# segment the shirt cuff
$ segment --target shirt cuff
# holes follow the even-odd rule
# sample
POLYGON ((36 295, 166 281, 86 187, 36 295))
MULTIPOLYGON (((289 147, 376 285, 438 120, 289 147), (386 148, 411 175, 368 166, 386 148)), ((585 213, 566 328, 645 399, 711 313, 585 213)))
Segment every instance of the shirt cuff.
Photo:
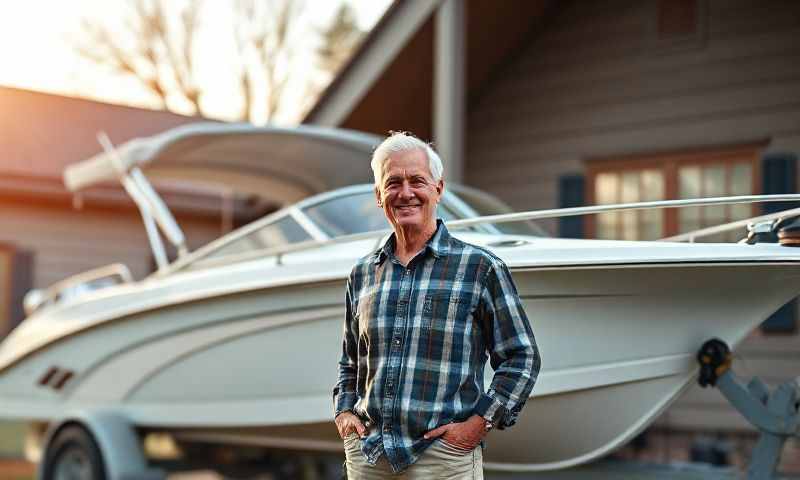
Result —
POLYGON ((475 408, 475 413, 481 416, 492 423, 497 428, 501 430, 514 425, 516 422, 518 412, 507 408, 500 402, 487 394, 482 394, 475 408))
POLYGON ((357 396, 356 392, 339 392, 338 388, 333 391, 334 401, 334 418, 344 411, 353 411, 354 408, 357 402, 357 396))

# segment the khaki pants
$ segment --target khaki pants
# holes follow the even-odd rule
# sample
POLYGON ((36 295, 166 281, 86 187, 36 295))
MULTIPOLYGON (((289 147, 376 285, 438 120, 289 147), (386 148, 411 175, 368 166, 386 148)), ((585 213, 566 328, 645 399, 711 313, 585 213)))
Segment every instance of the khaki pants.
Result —
POLYGON ((348 480, 379 480, 383 479, 416 480, 483 480, 482 453, 480 445, 470 452, 465 452, 448 444, 441 439, 437 439, 421 456, 417 461, 402 472, 397 474, 393 473, 383 454, 374 466, 368 464, 360 449, 361 440, 354 432, 344 440, 347 474, 348 480))

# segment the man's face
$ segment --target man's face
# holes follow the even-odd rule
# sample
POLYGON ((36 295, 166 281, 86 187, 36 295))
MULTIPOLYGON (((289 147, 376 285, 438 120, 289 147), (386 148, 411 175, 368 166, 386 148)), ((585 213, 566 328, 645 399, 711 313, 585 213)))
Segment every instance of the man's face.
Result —
POLYGON ((384 163, 380 186, 375 188, 378 204, 382 207, 387 218, 395 229, 400 228, 424 229, 435 225, 436 218, 435 213, 436 206, 441 196, 444 186, 443 180, 434 181, 431 174, 428 161, 423 150, 411 150, 393 154, 384 163))

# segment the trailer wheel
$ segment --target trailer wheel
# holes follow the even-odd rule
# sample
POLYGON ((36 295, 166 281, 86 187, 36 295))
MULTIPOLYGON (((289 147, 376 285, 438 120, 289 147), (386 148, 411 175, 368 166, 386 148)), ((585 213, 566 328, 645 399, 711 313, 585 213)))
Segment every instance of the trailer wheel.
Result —
POLYGON ((41 477, 44 480, 106 480, 105 470, 100 450, 89 432, 83 427, 76 425, 68 425, 58 432, 47 447, 41 466, 43 473, 41 477))

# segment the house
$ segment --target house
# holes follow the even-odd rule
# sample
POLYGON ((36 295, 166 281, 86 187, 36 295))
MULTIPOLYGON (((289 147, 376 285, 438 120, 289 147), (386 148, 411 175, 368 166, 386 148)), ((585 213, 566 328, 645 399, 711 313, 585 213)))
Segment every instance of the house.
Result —
MULTIPOLYGON (((397 0, 307 116, 306 122, 384 134, 390 130, 408 130, 433 141, 447 163, 446 178, 480 188, 522 210, 693 197, 798 192, 797 156, 800 151, 800 3, 780 0, 509 0, 501 2, 482 0, 397 0)), ((749 452, 756 434, 716 391, 691 388, 670 408, 638 443, 641 456, 662 460, 688 458, 691 445, 700 450, 698 439, 712 434, 722 440, 712 447, 749 452)), ((546 224, 553 234, 622 239, 654 239, 760 213, 763 207, 746 205, 607 214, 546 224)), ((800 371, 797 303, 789 303, 740 346, 736 365, 743 374, 758 375, 772 385, 794 378, 800 371)), ((800 470, 800 447, 794 442, 783 456, 784 468, 800 470)), ((765 211, 787 207, 771 203, 765 211)), ((725 238, 742 238, 742 231, 725 238)))
MULTIPOLYGON (((4 272, 0 277, 0 332, 5 334, 23 318, 21 297, 31 288, 44 288, 71 275, 115 262, 126 263, 135 278, 141 278, 155 268, 140 214, 133 203, 118 186, 112 185, 92 189, 76 198, 63 187, 61 177, 64 166, 94 156, 101 149, 96 137, 98 132, 104 132, 116 143, 157 133, 169 128, 201 120, 170 113, 134 108, 11 88, 0 87, 0 268, 4 272)), ((223 199, 214 194, 167 187, 163 193, 186 234, 190 246, 199 246, 220 235, 223 199)))

